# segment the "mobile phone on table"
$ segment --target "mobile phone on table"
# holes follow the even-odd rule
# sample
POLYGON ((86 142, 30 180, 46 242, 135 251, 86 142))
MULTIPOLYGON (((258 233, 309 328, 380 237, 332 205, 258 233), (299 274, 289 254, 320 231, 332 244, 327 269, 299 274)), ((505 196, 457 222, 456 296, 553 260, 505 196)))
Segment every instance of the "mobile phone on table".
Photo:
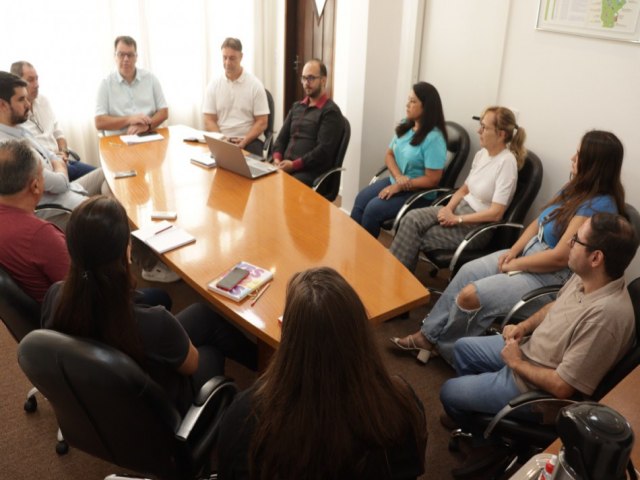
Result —
POLYGON ((155 135, 157 132, 153 130, 149 130, 149 131, 138 133, 137 136, 142 137, 146 136, 155 135))
POLYGON ((236 267, 228 273, 220 280, 217 282, 216 286, 221 289, 226 291, 230 291, 236 286, 245 278, 249 275, 249 271, 238 267, 236 267))

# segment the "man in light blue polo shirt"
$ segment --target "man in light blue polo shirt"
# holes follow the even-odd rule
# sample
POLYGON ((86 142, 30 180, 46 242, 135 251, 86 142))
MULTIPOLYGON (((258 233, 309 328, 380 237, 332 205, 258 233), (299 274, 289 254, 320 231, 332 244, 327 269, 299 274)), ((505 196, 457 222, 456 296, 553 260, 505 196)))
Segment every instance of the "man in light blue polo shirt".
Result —
POLYGON ((159 82, 153 74, 145 70, 136 68, 137 54, 137 45, 134 39, 128 36, 118 36, 115 41, 115 57, 117 69, 102 81, 98 93, 95 121, 95 125, 98 130, 104 131, 107 135, 122 134, 137 134, 153 130, 168 118, 168 107, 159 82))

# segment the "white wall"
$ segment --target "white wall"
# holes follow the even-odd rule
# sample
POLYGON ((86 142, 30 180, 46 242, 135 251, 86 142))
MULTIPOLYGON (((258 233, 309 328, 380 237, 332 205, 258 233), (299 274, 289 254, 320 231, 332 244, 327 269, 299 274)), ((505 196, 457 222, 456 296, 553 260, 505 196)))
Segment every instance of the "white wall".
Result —
MULTIPOLYGON (((468 119, 488 104, 497 103, 519 110, 518 123, 528 131, 527 146, 538 154, 543 162, 545 170, 542 188, 532 208, 533 213, 568 180, 570 159, 584 133, 593 128, 612 130, 622 141, 625 147, 623 178, 628 202, 640 208, 640 191, 637 187, 640 175, 640 137, 637 133, 640 121, 640 45, 587 38, 534 30, 539 0, 429 0, 425 20, 425 39, 421 56, 421 78, 435 83, 442 96, 447 118, 462 123, 475 139, 473 132, 478 125, 468 119)), ((630 278, 640 275, 640 260, 636 258, 628 274, 630 278)))
POLYGON ((336 51, 334 79, 334 99, 352 125, 352 134, 344 165, 347 169, 342 182, 342 207, 349 212, 356 194, 384 163, 384 156, 397 122, 403 117, 406 98, 417 74, 416 38, 420 38, 420 33, 424 0, 405 0, 401 3, 382 0, 337 1, 336 39, 336 51))

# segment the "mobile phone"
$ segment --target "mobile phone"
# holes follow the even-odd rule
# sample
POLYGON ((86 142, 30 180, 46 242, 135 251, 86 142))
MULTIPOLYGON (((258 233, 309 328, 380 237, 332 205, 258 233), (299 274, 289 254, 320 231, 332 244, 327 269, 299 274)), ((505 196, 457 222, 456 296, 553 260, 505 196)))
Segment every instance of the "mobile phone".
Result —
POLYGON ((177 217, 177 213, 174 211, 153 211, 151 214, 151 218, 153 219, 170 220, 175 220, 177 217))
POLYGON ((127 171, 119 171, 114 173, 114 178, 116 179, 123 178, 132 177, 137 175, 137 172, 134 170, 131 170, 127 171))
POLYGON ((230 291, 236 286, 245 278, 249 275, 249 271, 237 267, 225 275, 222 279, 217 282, 216 286, 221 289, 226 291, 230 291))
POLYGON ((142 137, 152 135, 154 135, 158 132, 151 130, 148 131, 139 133, 138 132, 137 136, 142 137))

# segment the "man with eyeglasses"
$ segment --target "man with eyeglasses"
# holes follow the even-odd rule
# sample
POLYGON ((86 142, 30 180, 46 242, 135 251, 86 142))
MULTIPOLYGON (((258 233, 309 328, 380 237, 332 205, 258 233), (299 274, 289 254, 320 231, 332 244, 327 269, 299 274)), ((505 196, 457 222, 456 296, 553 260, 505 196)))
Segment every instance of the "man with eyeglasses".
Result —
MULTIPOLYGON (((523 322, 505 327, 501 336, 468 337, 458 340, 454 347, 454 364, 459 377, 446 381, 441 390, 441 401, 447 414, 459 425, 465 426, 474 412, 497 413, 513 398, 530 390, 541 389, 561 399, 572 397, 576 393, 588 396, 592 394, 604 376, 630 350, 635 338, 635 324, 633 307, 623 276, 638 247, 638 239, 631 224, 622 216, 609 213, 597 213, 585 222, 569 242, 570 248, 568 264, 574 274, 561 289, 556 300, 546 305, 523 322)), ((540 413, 526 408, 513 414, 539 420, 540 413)))
POLYGON ((22 127, 28 130, 41 145, 61 158, 67 165, 69 180, 73 181, 94 170, 94 166, 81 162, 76 153, 70 154, 65 136, 59 125, 48 98, 39 93, 39 78, 34 66, 26 61, 16 61, 11 66, 10 72, 23 79, 27 84, 28 99, 31 105, 27 121, 23 123, 22 127))
POLYGON ((241 40, 229 37, 223 41, 221 48, 224 71, 224 75, 214 80, 207 86, 203 108, 205 130, 222 133, 228 140, 253 153, 262 156, 263 143, 259 138, 267 127, 268 123, 268 116, 270 112, 265 89, 262 83, 253 75, 248 72, 240 65, 243 57, 241 40))
POLYGON ((104 79, 99 87, 96 110, 95 123, 96 128, 107 135, 124 134, 137 134, 152 131, 168 118, 168 107, 160 83, 152 73, 136 67, 137 55, 137 45, 135 40, 128 36, 120 36, 114 41, 117 70, 104 79))
POLYGON ((274 163, 280 168, 311 187, 314 179, 332 167, 344 131, 344 122, 340 109, 326 94, 327 68, 319 59, 312 59, 305 64, 301 78, 305 95, 304 99, 294 104, 288 114, 274 144, 274 163))

